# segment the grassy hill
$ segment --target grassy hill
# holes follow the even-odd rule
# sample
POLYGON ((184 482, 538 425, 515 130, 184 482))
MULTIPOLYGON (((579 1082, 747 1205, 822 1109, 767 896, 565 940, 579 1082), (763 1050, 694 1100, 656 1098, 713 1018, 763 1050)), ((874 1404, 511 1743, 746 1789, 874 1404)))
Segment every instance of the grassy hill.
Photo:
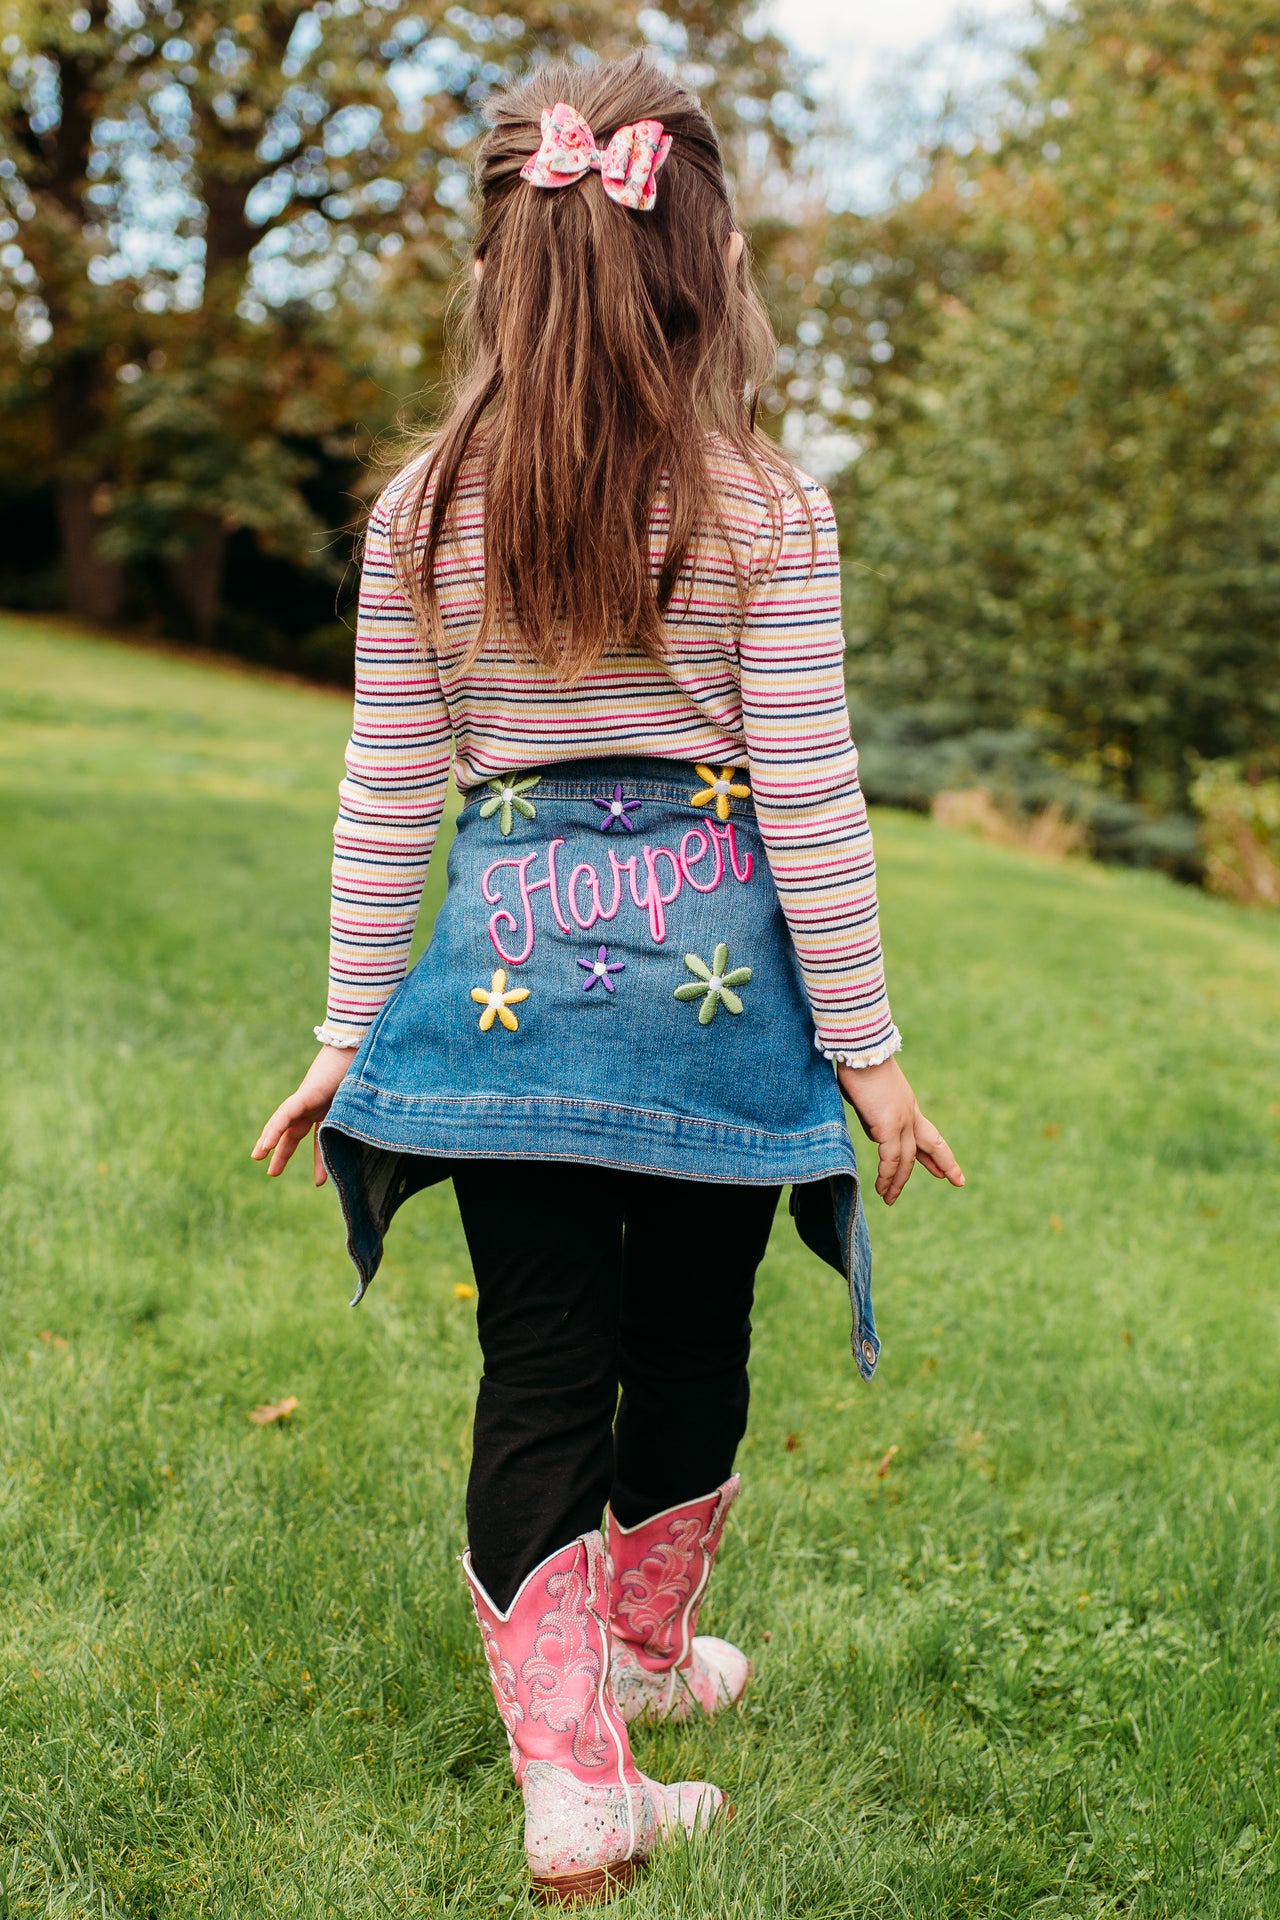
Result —
MULTIPOLYGON (((12 618, 0 624, 0 930, 5 988, 0 1309, 0 1917, 501 1916, 524 1910, 515 1797, 457 1564, 476 1352, 465 1248, 448 1188, 423 1197, 395 1225, 384 1272, 356 1314, 332 1194, 315 1194, 301 1166, 270 1187, 247 1153, 262 1119, 300 1075, 323 996, 328 839, 347 711, 338 697, 12 618), (289 1425, 254 1428, 246 1411, 288 1393, 300 1401, 289 1425)), ((877 820, 891 979, 920 1099, 960 1152, 970 1184, 959 1196, 917 1178, 892 1214, 872 1206, 883 1365, 869 1388, 852 1365, 842 1288, 780 1222, 763 1275, 745 1481, 704 1623, 752 1649, 757 1676, 740 1716, 637 1737, 650 1772, 722 1782, 739 1817, 704 1846, 670 1851, 619 1911, 628 1920, 956 1920, 956 1916, 1274 1916, 1280 1909, 1278 1489, 1280 1485, 1280 927, 1147 877, 1032 861, 887 814, 877 820)))

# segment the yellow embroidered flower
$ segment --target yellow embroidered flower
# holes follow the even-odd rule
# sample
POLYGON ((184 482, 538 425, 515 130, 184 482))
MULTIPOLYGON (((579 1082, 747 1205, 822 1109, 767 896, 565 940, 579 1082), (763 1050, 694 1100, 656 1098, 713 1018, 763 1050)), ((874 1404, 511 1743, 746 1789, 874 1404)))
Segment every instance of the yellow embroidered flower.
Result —
POLYGON ((714 801, 717 818, 722 822, 728 819, 731 811, 731 800, 750 798, 750 786, 733 778, 737 770, 731 767, 723 767, 718 777, 711 768, 697 762, 696 771, 706 783, 705 788, 691 795, 691 804, 701 806, 714 801))
POLYGON ((472 1000, 485 1005, 478 1024, 481 1031, 489 1031, 497 1018, 508 1031, 518 1031, 518 1019, 510 1010, 512 1004, 520 1002, 529 996, 529 988, 506 989, 507 975, 505 969, 494 970, 489 989, 477 987, 471 990, 472 1000))

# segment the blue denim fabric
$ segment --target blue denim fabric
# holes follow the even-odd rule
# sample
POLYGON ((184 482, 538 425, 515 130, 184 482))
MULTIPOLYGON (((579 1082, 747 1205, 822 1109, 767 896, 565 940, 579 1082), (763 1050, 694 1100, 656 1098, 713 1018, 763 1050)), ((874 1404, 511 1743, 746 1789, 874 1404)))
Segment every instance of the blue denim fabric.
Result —
POLYGON ((389 1218, 408 1194, 445 1175, 450 1158, 568 1159, 719 1183, 792 1184, 792 1212, 805 1242, 848 1277, 854 1309, 854 1354, 868 1378, 878 1355, 870 1297, 870 1253, 852 1145, 834 1072, 813 1046, 811 1015, 750 800, 733 797, 727 821, 690 799, 704 784, 693 768, 672 762, 617 759, 563 765, 520 776, 512 798, 481 787, 465 800, 449 859, 447 892, 426 951, 370 1027, 321 1131, 322 1151, 341 1194, 362 1295, 378 1264, 389 1218), (724 947, 724 991, 716 989, 715 955, 724 947), (488 994, 518 995, 490 1009, 488 994))

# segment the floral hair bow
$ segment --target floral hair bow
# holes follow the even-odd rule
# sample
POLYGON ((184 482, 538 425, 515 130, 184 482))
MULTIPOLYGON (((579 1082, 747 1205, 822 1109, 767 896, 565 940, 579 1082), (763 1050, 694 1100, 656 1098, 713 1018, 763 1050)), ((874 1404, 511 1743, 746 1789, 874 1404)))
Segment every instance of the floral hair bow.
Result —
POLYGON ((660 121, 651 119, 618 128, 602 153, 588 124, 573 106, 561 101, 541 114, 542 143, 521 168, 521 177, 538 188, 554 188, 571 184, 590 170, 599 170, 606 195, 630 210, 651 211, 656 201, 656 175, 666 158, 672 144, 660 121))

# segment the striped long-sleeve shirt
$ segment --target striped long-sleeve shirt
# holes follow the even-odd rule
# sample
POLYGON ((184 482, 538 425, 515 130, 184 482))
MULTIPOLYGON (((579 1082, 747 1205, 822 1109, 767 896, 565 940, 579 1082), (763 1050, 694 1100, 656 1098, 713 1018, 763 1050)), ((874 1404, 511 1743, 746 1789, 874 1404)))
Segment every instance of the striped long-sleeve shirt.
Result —
MULTIPOLYGON (((610 656, 570 688, 551 671, 492 642, 470 665, 464 660, 479 620, 483 561, 483 480, 478 468, 465 474, 455 504, 456 526, 436 565, 444 644, 428 646, 393 572, 388 533, 398 482, 377 503, 367 531, 357 630, 355 713, 334 839, 329 1003, 319 1039, 353 1047, 404 974, 427 866, 443 811, 450 768, 463 789, 520 770, 607 754, 661 757, 719 767, 747 763, 759 826, 807 989, 819 1048, 830 1059, 863 1066, 885 1059, 900 1046, 885 990, 872 845, 845 701, 837 534, 827 493, 802 475, 774 508, 741 457, 716 445, 710 458, 727 540, 708 541, 678 585, 668 620, 669 654, 659 663, 636 655, 610 656), (746 583, 745 615, 734 578, 733 557, 746 583)), ((653 517, 654 552, 662 550, 665 513, 660 499, 653 517)))

